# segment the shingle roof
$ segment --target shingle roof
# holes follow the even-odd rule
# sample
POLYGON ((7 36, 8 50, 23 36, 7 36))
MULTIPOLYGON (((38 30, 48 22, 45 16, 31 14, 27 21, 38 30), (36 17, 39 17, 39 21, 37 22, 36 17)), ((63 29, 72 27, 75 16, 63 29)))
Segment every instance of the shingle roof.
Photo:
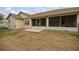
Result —
POLYGON ((7 18, 7 19, 11 16, 17 19, 24 19, 22 17, 12 13, 10 13, 7 18))
POLYGON ((33 14, 32 15, 22 12, 21 12, 17 15, 15 14, 9 14, 9 17, 8 15, 7 19, 11 16, 15 17, 17 19, 24 19, 20 16, 18 15, 23 14, 31 17, 31 18, 40 17, 53 16, 64 15, 68 14, 66 15, 71 14, 79 14, 79 7, 72 7, 74 8, 69 8, 61 9, 53 10, 44 12, 33 14))
POLYGON ((27 13, 21 11, 18 15, 23 14, 29 16, 31 15, 27 13))
POLYGON ((32 13, 31 17, 39 17, 46 16, 57 15, 70 13, 79 13, 79 7, 75 7, 71 8, 68 8, 55 10, 48 11, 39 13, 33 14, 32 13))

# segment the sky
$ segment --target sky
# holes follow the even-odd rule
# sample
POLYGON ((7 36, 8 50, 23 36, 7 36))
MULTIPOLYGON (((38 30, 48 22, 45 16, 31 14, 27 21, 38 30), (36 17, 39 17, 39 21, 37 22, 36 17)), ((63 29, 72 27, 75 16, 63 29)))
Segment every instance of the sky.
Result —
POLYGON ((4 16, 5 14, 5 17, 7 17, 9 13, 13 13, 17 14, 21 11, 26 13, 31 14, 42 12, 48 11, 51 10, 60 9, 64 7, 0 7, 0 14, 1 12, 4 16))

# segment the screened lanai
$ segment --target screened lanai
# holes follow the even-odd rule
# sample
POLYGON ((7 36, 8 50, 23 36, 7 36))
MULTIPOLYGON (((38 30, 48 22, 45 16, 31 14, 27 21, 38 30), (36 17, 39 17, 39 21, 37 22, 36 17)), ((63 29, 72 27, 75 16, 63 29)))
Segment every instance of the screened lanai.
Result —
POLYGON ((46 26, 46 18, 40 18, 38 19, 32 19, 32 26, 46 26))
POLYGON ((61 16, 53 17, 49 17, 49 26, 52 27, 76 27, 77 25, 77 15, 68 15, 66 16, 61 16))

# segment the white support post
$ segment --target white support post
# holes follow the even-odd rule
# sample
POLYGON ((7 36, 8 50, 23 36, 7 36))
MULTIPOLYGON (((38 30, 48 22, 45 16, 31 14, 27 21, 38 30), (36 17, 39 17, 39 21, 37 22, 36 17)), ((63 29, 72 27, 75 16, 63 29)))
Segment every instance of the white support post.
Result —
POLYGON ((32 26, 32 20, 33 19, 29 18, 29 23, 31 29, 32 26))

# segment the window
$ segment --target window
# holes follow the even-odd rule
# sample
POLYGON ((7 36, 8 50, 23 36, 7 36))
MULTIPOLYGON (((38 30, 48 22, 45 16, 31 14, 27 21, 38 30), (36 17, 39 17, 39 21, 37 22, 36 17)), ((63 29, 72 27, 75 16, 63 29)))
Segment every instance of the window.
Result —
POLYGON ((29 25, 29 20, 25 20, 25 25, 29 25))

